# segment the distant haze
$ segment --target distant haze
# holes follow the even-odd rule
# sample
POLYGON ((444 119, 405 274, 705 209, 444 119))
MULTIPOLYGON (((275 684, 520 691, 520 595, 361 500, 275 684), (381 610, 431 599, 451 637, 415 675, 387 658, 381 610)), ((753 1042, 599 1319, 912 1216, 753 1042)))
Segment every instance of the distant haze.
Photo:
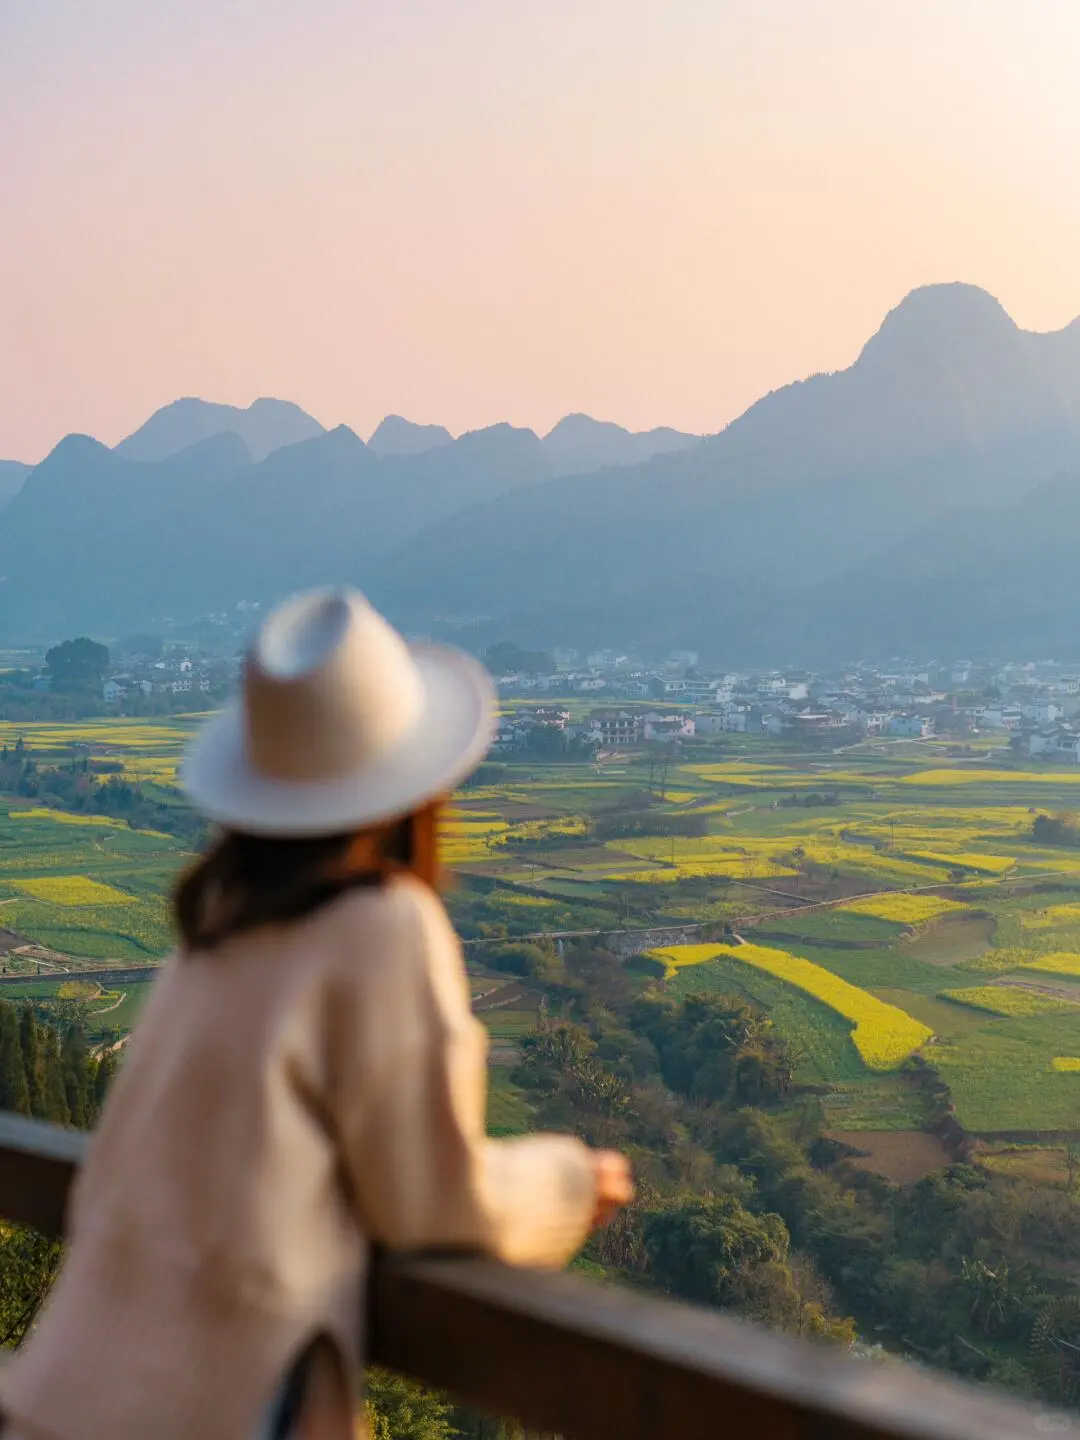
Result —
POLYGON ((0 338, 0 457, 35 462, 72 430, 115 444, 167 401, 194 394, 246 409, 259 396, 287 397, 329 427, 343 422, 365 437, 391 412, 459 434, 504 419, 542 434, 575 409, 641 432, 663 424, 692 433, 715 432, 764 392, 815 371, 845 368, 895 299, 923 283, 965 278, 995 294, 1024 329, 1057 330, 1080 311, 1080 86, 1080 7, 1075 0, 910 0, 886 5, 847 0, 552 0, 532 5, 493 0, 349 0, 160 4, 128 0, 0 0, 0 181, 0 271, 8 280, 0 338))
POLYGON ((850 369, 772 391, 717 436, 701 439, 663 428, 635 433, 577 412, 543 435, 505 422, 448 439, 446 430, 388 416, 367 443, 346 425, 327 429, 295 403, 266 397, 245 410, 191 398, 161 408, 115 449, 72 434, 25 477, 8 465, 9 495, 0 515, 0 642, 52 641, 80 630, 106 637, 277 598, 316 582, 356 582, 408 630, 443 633, 472 646, 508 635, 532 645, 691 647, 724 664, 832 661, 856 654, 1051 654, 1080 659, 1075 623, 1080 595, 1080 323, 1044 335, 1020 329, 995 298, 973 285, 952 284, 917 289, 891 310, 850 369))

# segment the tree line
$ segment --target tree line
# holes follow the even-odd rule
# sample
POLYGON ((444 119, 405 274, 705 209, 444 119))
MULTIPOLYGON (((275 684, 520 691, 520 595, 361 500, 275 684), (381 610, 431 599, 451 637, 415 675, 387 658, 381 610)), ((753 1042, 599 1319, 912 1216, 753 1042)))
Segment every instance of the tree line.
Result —
MULTIPOLYGON (((676 1000, 602 950, 577 949, 530 970, 547 995, 547 1021, 523 1042, 524 1057, 513 1077, 534 1107, 537 1125, 573 1131, 591 1143, 622 1148, 631 1154, 639 1184, 635 1204, 590 1241, 586 1254, 610 1275, 623 1275, 689 1300, 728 1309, 778 1330, 846 1345, 858 1330, 909 1357, 1055 1403, 1080 1406, 1080 1205, 1074 1192, 997 1174, 975 1162, 956 1162, 905 1188, 852 1164, 850 1148, 830 1136, 819 1096, 797 1080, 797 1058, 763 1013, 743 996, 712 991, 676 1000)), ((936 1077, 928 1066, 910 1077, 933 1101, 936 1077)))
MULTIPOLYGON (((79 1129, 91 1128, 99 1114, 117 1065, 114 1053, 91 1054, 81 1024, 74 1022, 60 1026, 40 1017, 29 1000, 18 1005, 0 999, 0 1109, 79 1129)), ((0 1346, 16 1346, 29 1329, 50 1288, 60 1262, 63 1247, 28 1228, 0 1223, 0 1346)))
POLYGON ((46 765, 21 737, 13 746, 0 748, 0 793, 36 800, 42 805, 126 820, 132 828, 155 829, 198 845, 209 829, 198 815, 185 806, 165 803, 146 793, 141 785, 123 779, 121 774, 107 772, 103 767, 117 762, 92 761, 87 753, 46 765))

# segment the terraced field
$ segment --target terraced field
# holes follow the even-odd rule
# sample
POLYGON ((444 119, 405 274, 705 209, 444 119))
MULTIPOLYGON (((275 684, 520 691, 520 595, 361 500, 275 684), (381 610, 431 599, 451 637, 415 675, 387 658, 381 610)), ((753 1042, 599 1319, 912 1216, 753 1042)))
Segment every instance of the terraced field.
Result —
MULTIPOLYGON (((692 746, 669 762, 663 791, 651 787, 645 757, 619 757, 608 766, 527 763, 493 767, 457 797, 441 832, 444 863, 458 875, 449 900, 462 935, 505 936, 702 923, 709 954, 689 964, 669 950, 667 988, 676 995, 713 987, 740 992, 765 1009, 795 1048, 799 1078, 819 1091, 835 1131, 897 1132, 916 1129, 928 1119, 926 1102, 904 1064, 913 1051, 946 1081, 961 1125, 993 1135, 1065 1129, 1080 1116, 1080 1005, 1080 852, 1033 843, 1033 814, 1080 806, 1080 773, 1011 765, 1004 750, 952 758, 944 745, 858 746, 840 756, 788 758, 768 742, 733 736, 728 753, 697 760, 692 746)), ((44 986, 49 965, 124 964, 159 959, 170 944, 167 892, 187 857, 176 840, 115 821, 47 809, 30 799, 0 799, 0 924, 7 970, 44 986)), ((0 745, 22 738, 48 763, 88 756, 179 804, 173 783, 190 720, 164 723, 92 722, 74 726, 0 726, 0 745)), ((510 1006, 484 1014, 499 1053, 504 1126, 525 1123, 506 1074, 522 1036, 537 1022, 535 1008, 510 1006)), ((114 1017, 127 1022, 137 1000, 125 998, 114 1017)), ((635 970, 635 984, 657 983, 635 970)))

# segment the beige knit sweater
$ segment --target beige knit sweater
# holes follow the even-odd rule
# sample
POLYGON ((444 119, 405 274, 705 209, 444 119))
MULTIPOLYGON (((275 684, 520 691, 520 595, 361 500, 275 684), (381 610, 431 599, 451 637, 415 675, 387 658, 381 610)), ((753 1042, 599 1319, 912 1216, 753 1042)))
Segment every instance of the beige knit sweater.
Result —
POLYGON ((352 890, 304 921, 245 934, 215 951, 170 959, 147 1004, 75 1190, 70 1218, 71 1250, 44 1315, 5 1376, 3 1405, 16 1431, 66 1440, 247 1440, 291 1358, 314 1333, 327 1331, 350 1361, 362 1354, 361 1296, 370 1239, 401 1250, 434 1245, 477 1248, 517 1265, 560 1265, 584 1238, 595 1196, 588 1150, 573 1137, 541 1136, 499 1142, 485 1139, 486 1035, 471 1012, 460 949, 440 901, 422 883, 403 877, 380 889, 352 890))

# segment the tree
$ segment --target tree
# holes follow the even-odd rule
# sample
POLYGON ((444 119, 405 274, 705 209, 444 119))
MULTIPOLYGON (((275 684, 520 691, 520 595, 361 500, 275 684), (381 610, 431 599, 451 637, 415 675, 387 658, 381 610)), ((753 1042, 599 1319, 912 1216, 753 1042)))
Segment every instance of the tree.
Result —
POLYGON ((24 1071, 27 1083, 31 1115, 38 1117, 44 1115, 44 1097, 38 1027, 32 1004, 27 999, 21 1008, 19 1019, 20 1038, 24 1071))
POLYGON ((0 1108, 24 1115, 31 1113, 29 1092, 23 1060, 19 1022, 16 1010, 10 1003, 0 1001, 0 1108))
POLYGON ((788 1231, 778 1214, 753 1214, 733 1195, 721 1195, 691 1202, 652 1215, 645 1226, 645 1249, 655 1280, 681 1298, 717 1305, 731 1304, 735 1300, 737 1286, 744 1284, 748 1270, 755 1265, 786 1262, 789 1246, 788 1231))
POLYGON ((93 1078, 92 1097, 93 1112, 95 1116, 101 1113, 110 1085, 116 1072, 117 1060, 115 1051, 111 1049, 100 1055, 93 1078))
POLYGON ((84 637, 65 641, 49 650, 46 655, 46 665, 52 678, 53 688, 62 691, 96 688, 100 683, 109 666, 109 652, 107 647, 84 637))
POLYGON ((66 1100, 72 1124, 77 1128, 85 1128, 89 1123, 91 1116, 89 1073, 89 1055, 84 1030, 80 1024, 71 1024, 67 1027, 61 1046, 60 1062, 66 1100))
POLYGON ((490 672, 497 677, 518 673, 530 675, 553 672, 554 668, 552 656, 548 652, 527 650, 512 642, 499 642, 488 647, 483 656, 484 662, 490 672))
POLYGON ((49 1025, 42 1029, 43 1118, 57 1124, 70 1125, 71 1117, 61 1060, 59 1034, 49 1025))
POLYGON ((29 1331, 38 1310, 48 1294, 59 1265, 62 1254, 62 1243, 47 1238, 28 1228, 20 1226, 5 1226, 0 1232, 0 1347, 16 1347, 29 1331))
POLYGON ((450 1406, 439 1396, 401 1377, 373 1367, 367 1371, 365 1412, 372 1440, 452 1440, 457 1433, 451 1419, 450 1406))

